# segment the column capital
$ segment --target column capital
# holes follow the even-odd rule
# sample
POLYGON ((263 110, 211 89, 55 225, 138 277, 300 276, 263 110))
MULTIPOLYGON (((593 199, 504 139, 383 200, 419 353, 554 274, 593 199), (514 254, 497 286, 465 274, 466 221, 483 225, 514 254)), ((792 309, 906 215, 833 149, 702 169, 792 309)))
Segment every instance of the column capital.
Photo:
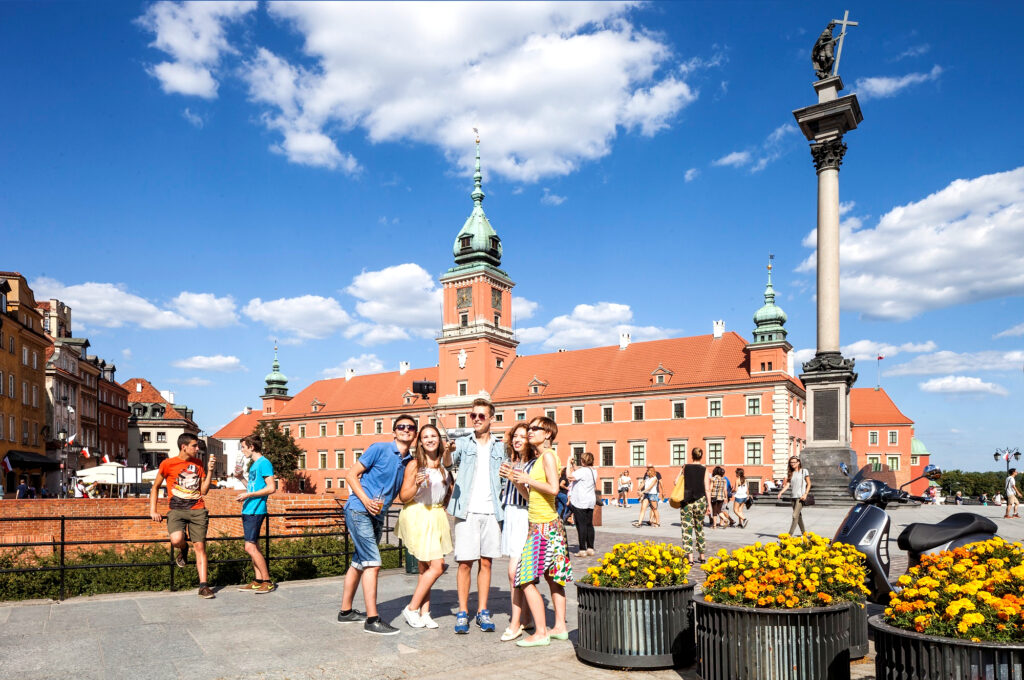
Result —
POLYGON ((839 169, 848 146, 842 141, 842 137, 837 137, 832 139, 810 145, 810 149, 817 173, 827 169, 839 169))

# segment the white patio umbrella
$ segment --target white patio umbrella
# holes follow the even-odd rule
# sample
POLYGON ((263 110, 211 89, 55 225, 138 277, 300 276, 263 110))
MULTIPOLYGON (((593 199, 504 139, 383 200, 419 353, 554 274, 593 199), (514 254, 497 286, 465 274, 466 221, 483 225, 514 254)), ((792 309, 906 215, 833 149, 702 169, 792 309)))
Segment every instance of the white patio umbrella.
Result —
POLYGON ((76 476, 80 479, 87 483, 114 484, 118 483, 117 469, 125 467, 124 465, 115 462, 111 462, 82 470, 77 471, 76 476))

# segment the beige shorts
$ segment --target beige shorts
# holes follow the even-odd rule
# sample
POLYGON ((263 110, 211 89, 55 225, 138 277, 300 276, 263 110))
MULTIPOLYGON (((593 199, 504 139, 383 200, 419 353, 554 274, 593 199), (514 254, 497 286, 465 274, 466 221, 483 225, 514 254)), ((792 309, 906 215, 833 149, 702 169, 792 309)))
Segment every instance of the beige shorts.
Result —
POLYGON ((454 522, 454 555, 456 561, 474 561, 482 558, 497 558, 501 556, 501 530, 494 515, 490 514, 468 513, 465 520, 456 518, 454 522))
POLYGON ((169 535, 187 530, 187 537, 194 543, 205 542, 209 520, 209 514, 207 509, 169 509, 167 516, 167 526, 169 535))

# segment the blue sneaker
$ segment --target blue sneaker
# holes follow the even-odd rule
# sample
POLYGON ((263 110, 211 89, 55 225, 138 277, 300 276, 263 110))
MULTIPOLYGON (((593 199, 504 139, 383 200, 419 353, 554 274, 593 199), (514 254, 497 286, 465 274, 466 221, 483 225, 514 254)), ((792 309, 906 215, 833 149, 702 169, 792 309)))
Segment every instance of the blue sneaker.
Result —
POLYGON ((469 624, 468 613, 465 611, 461 611, 456 614, 456 622, 454 628, 456 634, 468 634, 469 630, 469 624))
POLYGON ((480 611, 476 616, 476 622, 477 624, 483 632, 495 632, 495 625, 491 617, 490 611, 485 609, 480 611))

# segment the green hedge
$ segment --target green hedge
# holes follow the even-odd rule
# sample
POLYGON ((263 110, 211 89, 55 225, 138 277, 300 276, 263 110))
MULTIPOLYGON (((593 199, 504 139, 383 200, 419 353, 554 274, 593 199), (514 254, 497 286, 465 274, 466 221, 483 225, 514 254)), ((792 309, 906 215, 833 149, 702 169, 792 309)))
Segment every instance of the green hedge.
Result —
MULTIPOLYGON (((141 563, 146 562, 161 562, 161 566, 78 569, 65 571, 65 597, 106 593, 170 590, 170 583, 168 543, 160 543, 117 550, 109 548, 78 552, 66 557, 66 565, 141 563)), ((293 559, 275 559, 288 556, 345 552, 348 548, 344 537, 308 535, 296 538, 272 540, 270 570, 274 582, 341 575, 348 569, 347 556, 339 556, 293 559)), ((237 559, 245 561, 209 565, 208 582, 214 587, 248 582, 254 578, 251 561, 245 551, 241 540, 207 542, 207 552, 211 561, 237 559)), ((59 598, 60 571, 33 571, 26 573, 0 574, 0 600, 59 598)), ((59 566, 59 554, 35 555, 23 548, 19 550, 0 551, 0 569, 59 566)), ((190 551, 189 564, 185 569, 174 567, 174 585, 176 590, 196 588, 199 582, 194 562, 194 554, 190 551)), ((404 566, 399 551, 382 552, 383 569, 404 566)), ((262 551, 265 544, 261 539, 259 544, 262 551)))

